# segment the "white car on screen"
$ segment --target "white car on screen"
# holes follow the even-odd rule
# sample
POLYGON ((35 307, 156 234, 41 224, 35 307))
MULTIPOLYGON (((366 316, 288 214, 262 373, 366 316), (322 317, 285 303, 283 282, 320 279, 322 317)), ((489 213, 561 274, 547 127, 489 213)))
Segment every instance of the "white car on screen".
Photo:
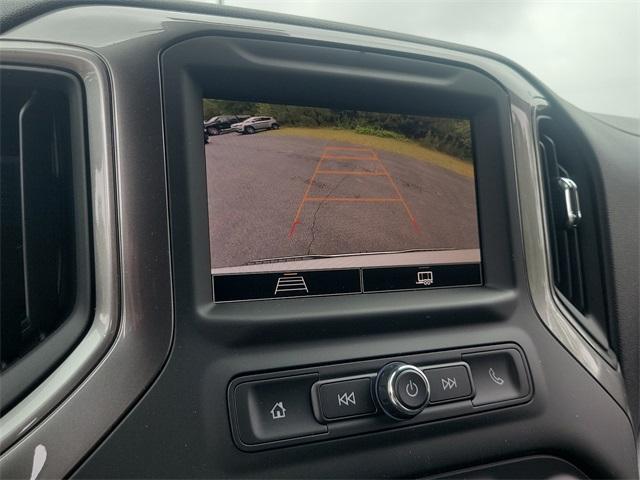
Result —
POLYGON ((279 125, 276 119, 272 117, 262 116, 255 116, 247 119, 242 122, 236 123, 231 126, 232 129, 243 134, 252 134, 259 130, 278 129, 279 125))

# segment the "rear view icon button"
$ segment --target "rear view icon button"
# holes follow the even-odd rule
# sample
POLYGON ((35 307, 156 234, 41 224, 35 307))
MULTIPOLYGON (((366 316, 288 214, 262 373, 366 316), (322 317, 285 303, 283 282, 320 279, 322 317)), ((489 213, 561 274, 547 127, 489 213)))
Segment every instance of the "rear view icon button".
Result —
POLYGON ((417 273, 417 279, 416 284, 419 285, 429 286, 433 284, 434 283, 434 279, 433 272, 431 271, 421 271, 417 273))

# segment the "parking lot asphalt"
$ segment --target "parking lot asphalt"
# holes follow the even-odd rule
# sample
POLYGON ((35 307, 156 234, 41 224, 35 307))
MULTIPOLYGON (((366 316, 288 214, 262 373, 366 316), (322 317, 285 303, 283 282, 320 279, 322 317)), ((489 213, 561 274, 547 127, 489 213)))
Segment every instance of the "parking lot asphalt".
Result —
POLYGON ((212 268, 242 265, 265 258, 424 249, 479 249, 474 179, 427 162, 384 150, 375 150, 354 144, 333 142, 320 139, 287 135, 284 129, 276 135, 266 132, 249 135, 228 134, 212 137, 205 146, 212 268))

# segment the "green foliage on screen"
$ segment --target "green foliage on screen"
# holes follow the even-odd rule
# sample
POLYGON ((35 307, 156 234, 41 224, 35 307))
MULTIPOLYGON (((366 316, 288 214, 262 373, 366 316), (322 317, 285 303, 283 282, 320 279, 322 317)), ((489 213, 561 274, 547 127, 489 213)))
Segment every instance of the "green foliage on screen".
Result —
POLYGON ((461 119, 428 117, 386 113, 379 113, 349 110, 337 110, 322 108, 210 99, 203 99, 204 121, 218 115, 274 116, 282 127, 290 126, 350 129, 363 134, 414 141, 426 147, 447 153, 472 163, 472 147, 470 121, 461 119))

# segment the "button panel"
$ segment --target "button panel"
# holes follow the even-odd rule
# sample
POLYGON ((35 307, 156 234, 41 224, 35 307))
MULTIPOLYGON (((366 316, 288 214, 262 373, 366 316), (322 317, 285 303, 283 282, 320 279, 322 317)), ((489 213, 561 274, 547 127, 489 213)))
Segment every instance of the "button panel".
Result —
POLYGON ((518 345, 506 344, 497 346, 468 348, 352 362, 266 374, 258 374, 235 379, 229 385, 228 398, 233 438, 239 448, 246 451, 255 451, 354 435, 425 423, 465 415, 478 414, 528 402, 533 394, 532 380, 524 354, 518 345), (415 370, 404 374, 399 370, 396 377, 392 379, 398 403, 406 407, 412 405, 420 399, 421 403, 412 416, 394 416, 385 411, 376 390, 380 373, 391 364, 410 366, 415 370), (428 401, 424 403, 421 394, 426 382, 429 386, 428 401), (420 382, 410 374, 427 377, 420 382))

